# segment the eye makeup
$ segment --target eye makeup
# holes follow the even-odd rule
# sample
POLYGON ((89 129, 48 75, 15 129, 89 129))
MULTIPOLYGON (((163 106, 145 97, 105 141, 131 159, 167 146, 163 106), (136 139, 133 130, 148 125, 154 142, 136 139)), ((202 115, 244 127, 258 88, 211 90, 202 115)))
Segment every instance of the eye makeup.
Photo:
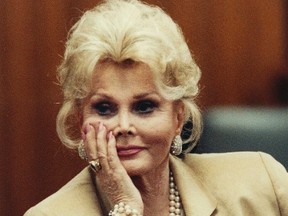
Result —
POLYGON ((153 100, 149 99, 142 99, 133 103, 132 108, 133 112, 144 115, 147 114, 149 114, 156 110, 159 106, 159 103, 153 100))
POLYGON ((117 111, 117 106, 109 101, 105 100, 97 100, 99 101, 92 102, 91 105, 91 110, 101 116, 107 116, 115 114, 117 111))
POLYGON ((122 104, 127 102, 122 102, 120 98, 120 100, 115 99, 112 97, 105 95, 100 94, 96 94, 90 98, 90 107, 92 115, 94 113, 100 116, 107 116, 107 117, 111 116, 116 115, 121 107, 126 106, 126 107, 130 112, 135 114, 138 115, 147 115, 151 114, 156 110, 160 109, 161 104, 161 100, 157 95, 153 93, 154 94, 142 94, 131 98, 130 103, 128 99, 128 103, 129 104, 122 104))

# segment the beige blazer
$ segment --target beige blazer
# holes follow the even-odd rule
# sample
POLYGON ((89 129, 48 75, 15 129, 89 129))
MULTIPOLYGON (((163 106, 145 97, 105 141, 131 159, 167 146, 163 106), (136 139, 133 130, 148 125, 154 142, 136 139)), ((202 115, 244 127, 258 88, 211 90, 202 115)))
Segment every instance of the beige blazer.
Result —
MULTIPOLYGON (((244 152, 240 153, 210 154, 192 154, 186 155, 184 159, 178 159, 171 155, 170 160, 171 168, 175 176, 175 180, 179 190, 186 216, 283 216, 288 216, 288 175, 284 167, 276 161, 269 155, 262 153, 244 152)), ((103 197, 96 189, 93 178, 88 168, 86 168, 57 192, 30 209, 25 214, 25 216, 95 216, 108 215, 109 208, 106 202, 102 203, 103 197)))

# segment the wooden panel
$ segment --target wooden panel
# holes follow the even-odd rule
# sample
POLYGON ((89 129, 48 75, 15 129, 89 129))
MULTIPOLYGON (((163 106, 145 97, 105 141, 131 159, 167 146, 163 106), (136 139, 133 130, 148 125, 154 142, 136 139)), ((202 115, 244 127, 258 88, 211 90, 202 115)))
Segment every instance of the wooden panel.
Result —
POLYGON ((171 1, 157 1, 159 5, 162 5, 181 26, 196 60, 203 72, 202 76, 201 85, 202 92, 199 98, 202 107, 209 107, 217 105, 249 105, 256 106, 263 105, 270 106, 277 105, 274 88, 275 77, 279 76, 283 67, 287 64, 285 61, 285 48, 287 45, 287 19, 285 19, 285 5, 283 0, 259 0, 253 1, 245 0, 219 1, 184 0, 180 2, 171 1))
POLYGON ((1 154, 1 169, 6 177, 0 179, 4 186, 1 190, 1 215, 21 215, 30 206, 35 204, 53 192, 67 181, 84 166, 77 157, 64 150, 56 136, 55 129, 55 118, 59 107, 60 95, 59 89, 56 83, 55 75, 56 67, 60 61, 59 54, 63 53, 63 42, 66 37, 67 29, 65 28, 69 13, 63 1, 42 1, 24 1, 10 0, 6 2, 1 2, 5 7, 3 23, 5 27, 4 41, 0 45, 5 52, 1 52, 1 74, 5 74, 0 82, 5 82, 3 88, 5 101, 3 104, 4 116, 1 120, 1 140, 6 140, 0 147, 5 149, 1 154))
POLYGON ((211 59, 210 63, 203 72, 203 77, 202 82, 205 87, 201 98, 206 106, 221 105, 271 105, 273 77, 276 70, 284 64, 284 55, 283 48, 284 44, 283 23, 283 11, 282 2, 276 0, 272 1, 266 0, 251 1, 243 0, 228 1, 216 2, 210 4, 210 8, 209 19, 211 23, 209 28, 212 41, 208 56, 205 56, 204 65, 207 59, 211 59))
POLYGON ((202 93, 200 97, 201 104, 206 107, 217 105, 273 105, 274 101, 273 82, 278 69, 285 65, 285 53, 284 48, 286 43, 285 30, 284 1, 280 0, 261 0, 251 1, 247 0, 217 1, 185 0, 180 2, 170 1, 169 10, 174 18, 182 27, 197 61, 202 69, 203 74, 201 83, 202 85, 202 93))
POLYGON ((9 160, 9 152, 7 147, 9 136, 7 130, 8 116, 7 118, 8 108, 8 102, 7 91, 5 87, 7 82, 7 76, 4 72, 6 68, 6 64, 5 63, 6 59, 4 55, 6 49, 4 45, 6 41, 6 31, 4 19, 6 16, 6 0, 0 1, 0 14, 2 14, 0 21, 0 141, 1 139, 0 148, 0 176, 1 174, 0 181, 0 215, 6 215, 7 210, 5 200, 7 199, 8 195, 7 185, 9 184, 9 177, 5 178, 5 173, 8 173, 9 167, 8 168, 9 160))
MULTIPOLYGON (((29 87, 29 84, 34 85, 35 79, 30 82, 26 73, 30 71, 30 65, 33 58, 32 55, 31 39, 29 33, 26 28, 31 25, 30 9, 31 5, 18 5, 17 9, 13 5, 18 3, 14 1, 6 1, 5 8, 6 22, 8 19, 10 24, 6 23, 5 36, 5 41, 2 45, 5 54, 3 58, 3 71, 5 78, 5 103, 7 103, 5 115, 5 122, 0 121, 4 129, 3 133, 5 137, 5 149, 3 157, 5 169, 6 182, 4 196, 2 206, 10 208, 11 205, 17 209, 22 204, 16 200, 24 197, 24 191, 29 197, 29 186, 25 180, 21 177, 25 173, 33 175, 34 173, 30 166, 33 162, 31 157, 27 157, 30 149, 25 152, 25 140, 34 140, 33 131, 34 122, 33 107, 35 103, 35 96, 29 87), (30 127, 25 127, 29 121, 30 127), (28 17, 24 21, 22 17, 28 17)), ((8 209, 4 209, 5 215, 11 214, 8 209)), ((24 199, 24 204, 27 204, 24 199)))

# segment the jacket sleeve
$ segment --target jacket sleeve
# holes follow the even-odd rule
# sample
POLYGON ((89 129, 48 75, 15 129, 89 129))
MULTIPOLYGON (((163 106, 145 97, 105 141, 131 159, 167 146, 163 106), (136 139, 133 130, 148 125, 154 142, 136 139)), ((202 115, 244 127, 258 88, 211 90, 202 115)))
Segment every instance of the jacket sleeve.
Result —
POLYGON ((271 156, 267 154, 263 153, 259 153, 262 160, 269 176, 274 190, 278 205, 281 215, 286 215, 288 216, 288 174, 286 170, 283 165, 278 162, 271 156))

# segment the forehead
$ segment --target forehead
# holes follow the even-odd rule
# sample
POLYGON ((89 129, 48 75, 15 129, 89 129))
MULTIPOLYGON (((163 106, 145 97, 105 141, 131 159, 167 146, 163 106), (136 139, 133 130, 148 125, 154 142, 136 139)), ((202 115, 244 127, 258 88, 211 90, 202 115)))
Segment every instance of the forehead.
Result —
POLYGON ((109 89, 118 88, 125 89, 129 88, 135 90, 140 89, 155 90, 156 88, 154 75, 153 73, 147 64, 142 63, 122 64, 111 62, 106 62, 97 64, 93 77, 92 88, 95 90, 100 88, 109 89))

